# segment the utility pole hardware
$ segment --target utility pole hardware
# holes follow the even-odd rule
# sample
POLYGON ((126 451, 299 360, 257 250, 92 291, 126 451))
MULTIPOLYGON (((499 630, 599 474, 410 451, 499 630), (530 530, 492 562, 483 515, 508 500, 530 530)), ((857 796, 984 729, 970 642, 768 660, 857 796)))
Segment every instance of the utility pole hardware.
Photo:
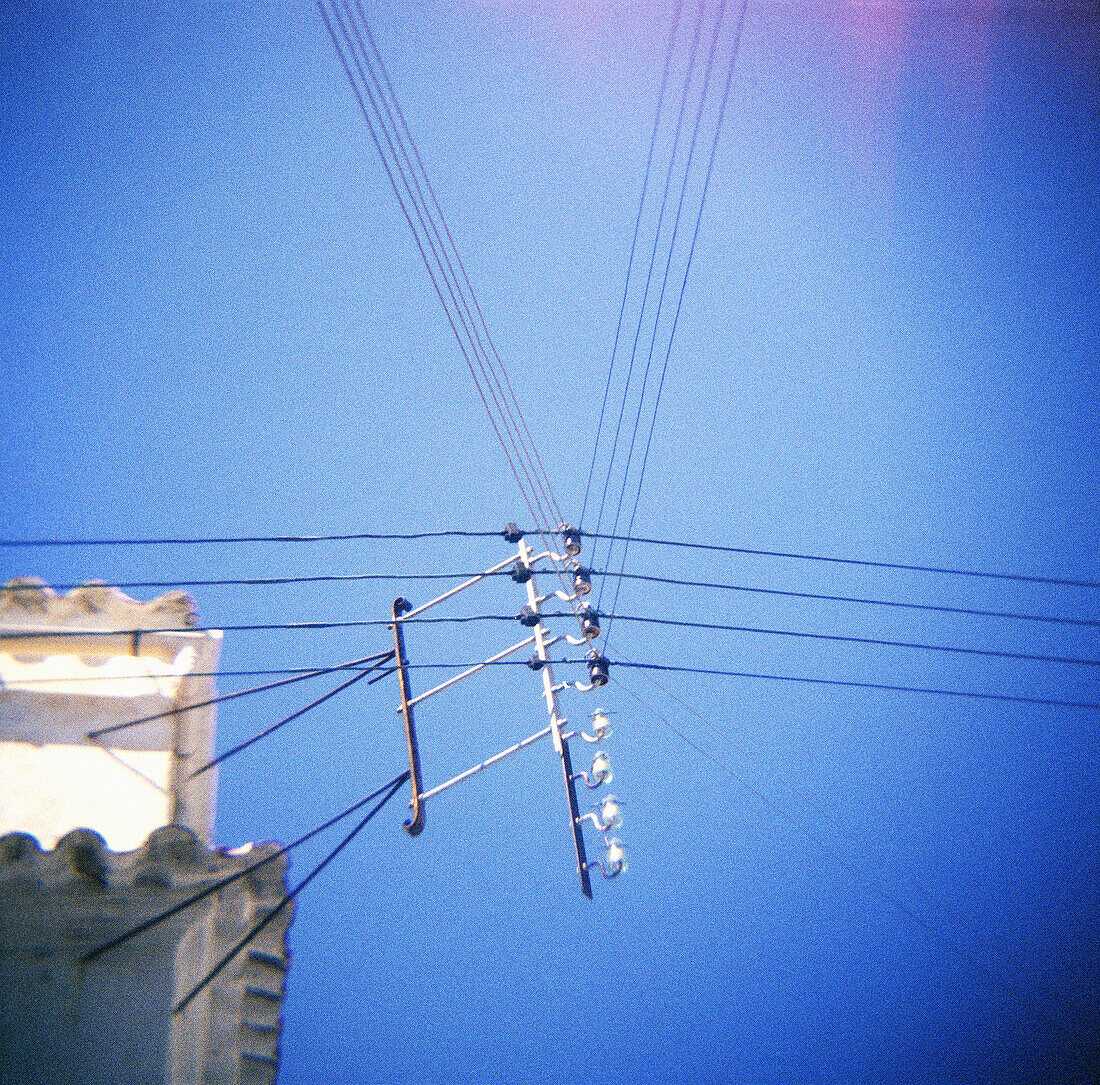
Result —
POLYGON ((621 841, 608 835, 622 824, 622 810, 613 795, 605 798, 594 812, 580 813, 577 795, 578 781, 591 790, 612 781, 611 762, 602 750, 596 751, 590 772, 574 772, 568 742, 577 737, 596 745, 611 732, 608 716, 600 710, 592 714, 594 735, 567 729, 568 721, 560 711, 559 694, 568 688, 587 692, 608 684, 609 663, 591 644, 600 635, 599 616, 594 608, 580 601, 592 590, 590 576, 576 560, 582 548, 579 533, 563 523, 559 530, 563 554, 548 549, 536 554, 512 523, 506 528, 505 539, 517 545, 518 553, 415 609, 404 597, 394 600, 392 611, 396 661, 400 671, 401 711, 405 725, 412 788, 411 815, 403 824, 411 836, 418 836, 425 826, 425 802, 509 756, 549 736, 560 759, 580 886, 586 897, 592 898, 590 869, 597 866, 605 878, 613 878, 627 869, 626 851, 621 841), (428 791, 423 788, 414 714, 415 706, 521 650, 534 646, 529 666, 540 673, 550 725, 428 791), (403 626, 419 615, 510 566, 512 579, 525 587, 526 601, 516 618, 532 631, 530 635, 419 695, 412 696, 403 626), (548 649, 563 640, 570 645, 587 647, 588 682, 556 682, 548 649), (542 606, 551 597, 570 605, 579 623, 581 636, 551 635, 543 623, 542 606), (557 590, 540 596, 535 578, 536 564, 549 559, 557 573, 568 572, 572 590, 557 590), (606 862, 587 860, 582 828, 588 820, 605 836, 606 862))

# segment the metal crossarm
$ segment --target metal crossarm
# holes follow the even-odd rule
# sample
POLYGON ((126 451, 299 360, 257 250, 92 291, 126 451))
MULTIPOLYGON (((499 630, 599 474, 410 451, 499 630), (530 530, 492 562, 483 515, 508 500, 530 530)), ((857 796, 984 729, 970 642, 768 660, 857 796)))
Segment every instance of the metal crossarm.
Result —
MULTIPOLYGON (((562 739, 561 726, 565 721, 561 716, 558 701, 557 688, 547 651, 548 645, 544 626, 540 621, 535 627, 535 639, 537 655, 542 664, 540 668, 554 746, 561 760, 570 817, 570 826, 574 844, 578 874, 582 890, 586 897, 591 898, 592 893, 576 795, 574 776, 568 746, 562 739)), ((525 583, 529 608, 537 617, 541 603, 534 577, 532 575, 525 583)), ((521 561, 528 568, 531 564, 531 553, 524 540, 520 539, 518 543, 521 561)))

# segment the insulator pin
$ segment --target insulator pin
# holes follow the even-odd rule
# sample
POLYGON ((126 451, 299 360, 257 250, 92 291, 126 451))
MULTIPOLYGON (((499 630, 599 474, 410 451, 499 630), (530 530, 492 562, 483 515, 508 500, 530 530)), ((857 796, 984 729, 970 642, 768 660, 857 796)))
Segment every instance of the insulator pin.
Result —
POLYGON ((592 776, 602 784, 610 783, 613 778, 613 774, 610 760, 604 752, 598 751, 595 756, 592 763, 591 772, 592 776))
POLYGON ((582 634, 586 641, 591 641, 599 637, 601 631, 600 629, 598 612, 592 606, 586 605, 579 610, 579 615, 582 625, 582 634))
POLYGON ((600 802, 599 817, 602 824, 601 831, 608 832, 621 826, 623 822, 622 810, 614 796, 607 796, 600 802))
POLYGON ((581 552, 582 548, 581 540, 579 532, 575 529, 565 524, 561 524, 560 533, 563 540, 565 554, 570 557, 575 557, 581 552))
POLYGON ((604 875, 612 877, 627 870, 628 866, 626 849, 621 840, 613 837, 608 843, 606 854, 607 868, 604 875))
POLYGON ((587 664, 588 665, 590 682, 593 687, 603 687, 609 682, 609 661, 601 655, 597 654, 590 657, 587 664))

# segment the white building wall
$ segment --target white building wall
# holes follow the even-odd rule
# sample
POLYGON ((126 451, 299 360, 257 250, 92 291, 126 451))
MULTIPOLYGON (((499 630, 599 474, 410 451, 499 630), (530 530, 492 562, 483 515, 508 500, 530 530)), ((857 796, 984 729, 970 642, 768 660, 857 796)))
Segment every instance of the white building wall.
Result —
POLYGON ((172 1011, 257 921, 277 909, 285 893, 286 860, 272 844, 231 853, 210 849, 186 829, 159 828, 139 850, 120 854, 105 849, 102 839, 87 830, 69 833, 53 851, 43 851, 24 833, 0 837, 0 1080, 6 1085, 52 1085, 69 1080, 86 1085, 242 1085, 274 1082, 277 1071, 282 1001, 288 964, 286 936, 294 905, 283 907, 261 934, 180 1014, 172 1011), (121 935, 252 866, 256 868, 144 932, 98 956, 88 957, 121 935))
POLYGON ((277 1073, 283 990, 288 961, 286 934, 294 908, 285 898, 286 858, 271 844, 229 851, 211 848, 217 773, 191 774, 213 758, 215 743, 214 685, 222 633, 199 630, 192 601, 180 591, 143 604, 106 585, 90 584, 60 596, 37 580, 19 579, 0 588, 0 1085, 45 1085, 67 1080, 99 1085, 271 1085, 277 1073), (269 915, 273 919, 181 1013, 172 1011, 224 955, 269 915), (95 951, 210 887, 216 891, 102 954, 95 951))
POLYGON ((184 824, 208 841, 212 835, 217 773, 214 769, 192 780, 190 774, 214 756, 215 712, 211 700, 221 644, 221 631, 190 632, 196 621, 190 598, 177 592, 143 604, 110 587, 91 584, 60 597, 35 580, 12 580, 0 593, 0 832, 27 831, 48 848, 73 828, 93 828, 116 850, 136 849, 158 825, 184 824), (139 726, 110 730, 149 716, 160 717, 139 726))

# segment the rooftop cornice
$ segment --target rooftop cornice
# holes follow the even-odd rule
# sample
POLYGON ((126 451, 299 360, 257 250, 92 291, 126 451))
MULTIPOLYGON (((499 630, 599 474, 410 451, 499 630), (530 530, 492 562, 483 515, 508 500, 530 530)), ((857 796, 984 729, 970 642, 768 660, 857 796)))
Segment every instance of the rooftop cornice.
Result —
MULTIPOLYGON (((32 881, 51 888, 134 890, 199 886, 214 879, 242 871, 265 857, 265 851, 276 852, 277 844, 261 844, 231 851, 206 846, 191 829, 178 825, 167 825, 156 829, 139 849, 127 852, 111 852, 101 835, 90 829, 76 829, 63 836, 54 849, 43 850, 34 836, 17 831, 0 836, 0 885, 13 881, 32 881)), ((244 877, 254 891, 264 896, 283 893, 286 858, 271 858, 244 877)))
POLYGON ((47 851, 34 837, 17 831, 0 836, 0 955, 9 984, 41 1012, 16 1014, 13 1028, 0 1030, 0 1062, 15 1080, 63 1080, 85 1058, 96 1081, 223 1082, 275 1085, 288 965, 287 930, 296 909, 286 894, 287 854, 274 842, 229 851, 207 847, 191 830, 173 824, 156 829, 135 851, 113 853, 96 831, 75 828, 47 851), (162 1053, 164 1073, 130 1072, 150 1049, 162 1053), (177 1000, 198 988, 202 993, 174 1015, 162 1001, 165 989, 177 1000), (88 1034, 125 1037, 127 1042, 109 1042, 89 1050, 88 1034))
POLYGON ((197 628, 198 624, 197 610, 193 599, 188 593, 178 590, 168 592, 150 601, 136 600, 101 580, 93 580, 60 595, 38 577, 17 577, 8 581, 0 590, 0 626, 10 630, 33 632, 40 630, 84 629, 148 630, 197 628))

